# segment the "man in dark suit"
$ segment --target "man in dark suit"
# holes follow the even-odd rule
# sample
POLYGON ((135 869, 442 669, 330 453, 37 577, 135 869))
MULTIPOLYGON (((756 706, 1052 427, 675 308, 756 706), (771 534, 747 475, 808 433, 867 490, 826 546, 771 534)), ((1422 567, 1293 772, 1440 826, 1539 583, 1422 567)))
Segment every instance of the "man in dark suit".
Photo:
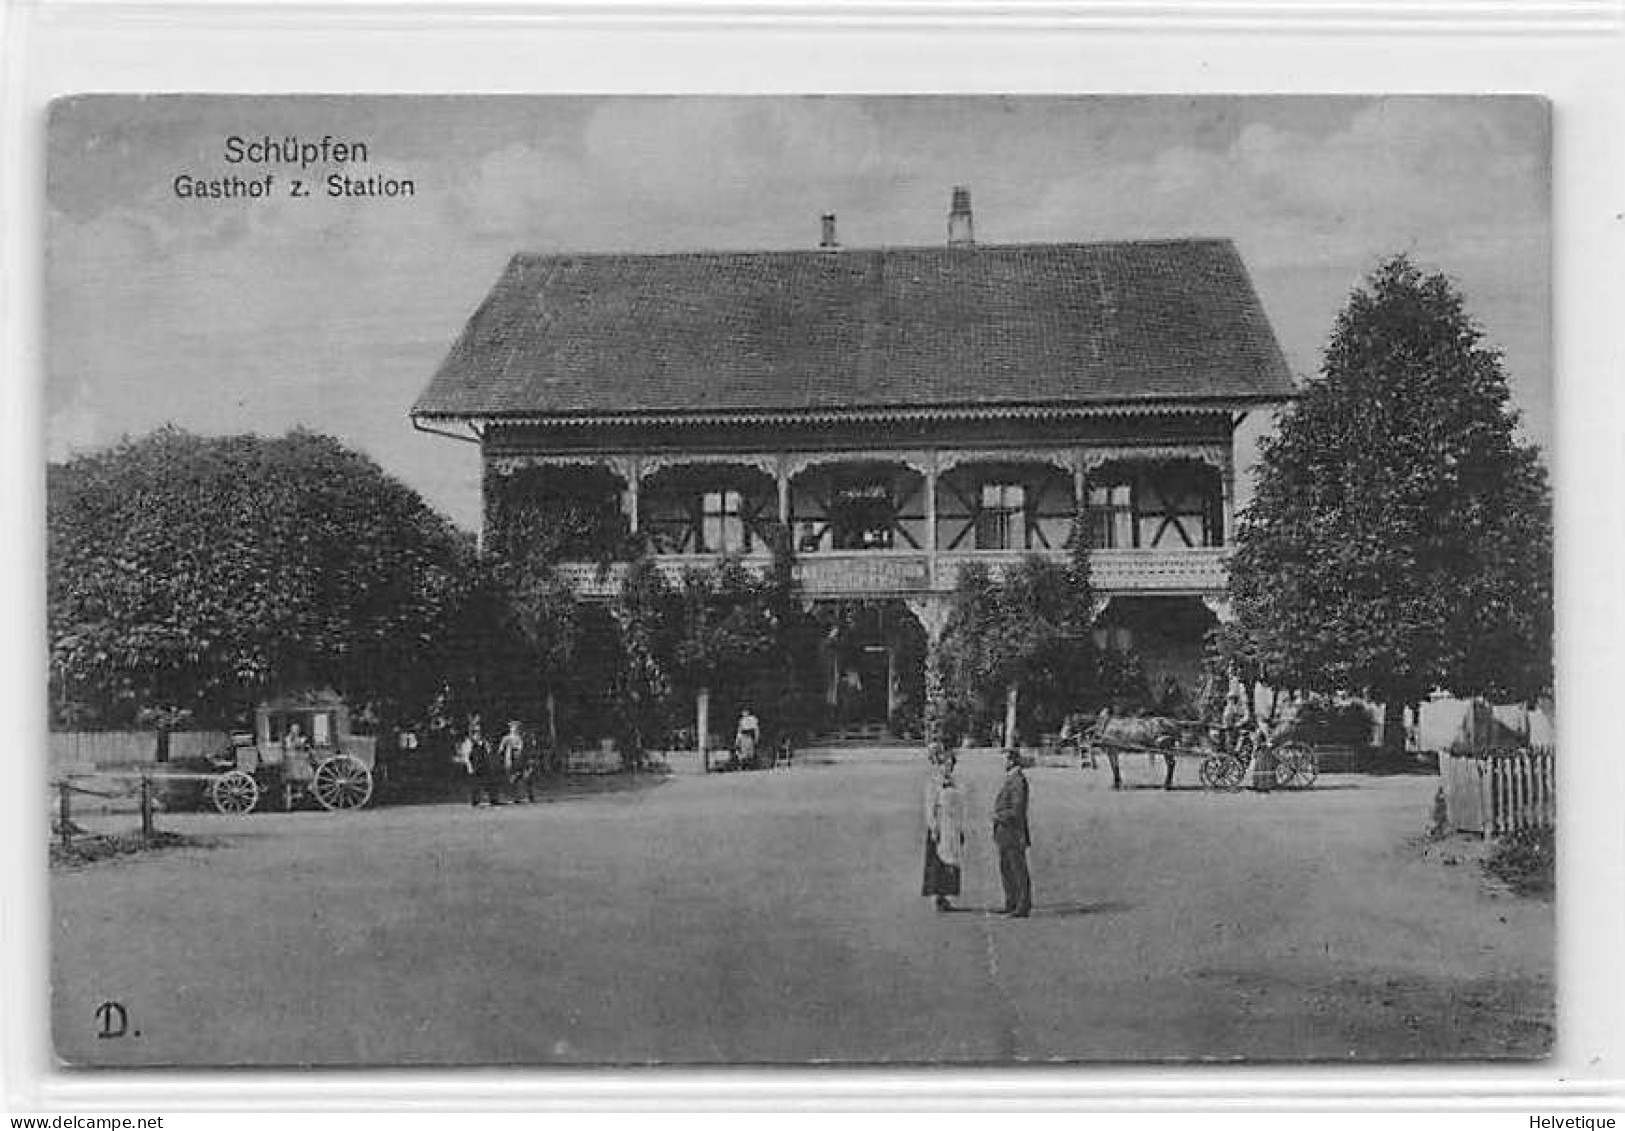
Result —
POLYGON ((1031 884, 1025 854, 1031 842, 1028 821, 1029 787, 1022 770, 1020 754, 1012 749, 1006 751, 1006 776, 995 801, 993 813, 993 837, 999 853, 1000 873, 1005 895, 1005 905, 1002 913, 1017 918, 1029 917, 1031 910, 1031 884))

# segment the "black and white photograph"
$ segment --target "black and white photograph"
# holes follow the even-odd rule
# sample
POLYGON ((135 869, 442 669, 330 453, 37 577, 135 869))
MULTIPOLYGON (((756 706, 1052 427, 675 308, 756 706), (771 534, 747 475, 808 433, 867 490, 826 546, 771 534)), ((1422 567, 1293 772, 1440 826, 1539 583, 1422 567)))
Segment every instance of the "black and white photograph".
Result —
POLYGON ((83 95, 54 100, 46 123, 43 368, 47 759, 49 1035, 58 1063, 76 1069, 1434 1064, 1544 1062, 1555 1054, 1557 1015, 1557 692, 1554 679, 1552 105, 1537 95, 83 95))

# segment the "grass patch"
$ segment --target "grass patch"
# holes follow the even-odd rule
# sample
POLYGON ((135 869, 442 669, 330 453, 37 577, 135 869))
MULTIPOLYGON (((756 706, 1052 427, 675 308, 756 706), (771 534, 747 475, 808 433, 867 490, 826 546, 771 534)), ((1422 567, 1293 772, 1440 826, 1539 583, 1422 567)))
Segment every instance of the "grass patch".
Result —
POLYGON ((1484 864, 1485 869, 1517 894, 1529 896, 1550 896, 1555 890, 1555 835, 1552 829, 1521 829, 1499 839, 1484 864))
POLYGON ((143 839, 138 832, 103 835, 88 835, 76 838, 67 847, 55 840, 50 846, 50 865, 54 867, 87 865, 120 857, 203 844, 202 840, 175 832, 159 830, 149 838, 143 839))

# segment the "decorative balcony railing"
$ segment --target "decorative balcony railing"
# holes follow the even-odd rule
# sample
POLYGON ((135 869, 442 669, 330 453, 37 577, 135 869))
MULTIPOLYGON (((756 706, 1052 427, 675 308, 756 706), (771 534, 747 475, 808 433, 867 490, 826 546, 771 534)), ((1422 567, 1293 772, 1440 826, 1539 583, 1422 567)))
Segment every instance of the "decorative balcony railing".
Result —
MULTIPOLYGON (((949 591, 955 586, 961 566, 974 562, 986 564, 996 576, 1029 555, 1024 551, 960 551, 932 554, 916 551, 853 551, 806 554, 797 559, 794 572, 802 593, 812 599, 895 597, 949 591)), ((1225 548, 1096 550, 1091 553, 1091 581, 1098 596, 1133 595, 1218 596, 1226 590, 1225 548)), ((624 564, 564 563, 560 571, 580 596, 592 599, 612 598, 627 570, 624 564)), ((669 581, 680 583, 685 570, 711 568, 721 559, 716 555, 667 555, 654 559, 669 581)), ((755 572, 765 572, 770 563, 766 557, 747 557, 742 564, 755 572)), ((1039 551, 1040 556, 1056 561, 1067 560, 1065 551, 1039 551)))

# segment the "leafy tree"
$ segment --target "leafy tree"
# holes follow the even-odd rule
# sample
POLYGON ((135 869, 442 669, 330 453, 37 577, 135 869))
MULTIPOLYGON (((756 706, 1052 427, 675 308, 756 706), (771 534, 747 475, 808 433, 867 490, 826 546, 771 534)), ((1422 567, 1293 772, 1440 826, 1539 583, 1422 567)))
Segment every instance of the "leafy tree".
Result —
POLYGON ((811 607, 802 601, 795 577, 795 551, 788 526, 774 523, 767 532, 773 561, 762 583, 761 597, 775 639, 769 662, 754 667, 747 695, 761 714, 764 742, 784 736, 799 744, 823 723, 826 709, 821 645, 826 631, 811 607))
POLYGON ((719 691, 739 697, 747 693, 760 666, 771 664, 778 645, 777 623, 770 605, 768 586, 745 569, 739 561, 728 558, 709 570, 691 570, 685 573, 681 595, 680 627, 672 654, 676 686, 695 698, 719 691))
POLYGON ((605 565, 614 560, 633 556, 628 522, 620 504, 620 481, 606 468, 585 465, 558 467, 526 467, 507 472, 488 468, 484 478, 485 525, 494 546, 516 549, 550 562, 568 559, 593 560, 605 565))
POLYGON ((489 562, 504 596, 517 631, 527 645, 549 748, 557 751, 560 741, 559 701, 561 690, 569 687, 576 669, 574 663, 582 630, 581 605, 569 583, 558 573, 554 556, 560 547, 546 512, 523 508, 501 512, 501 519, 489 528, 489 562))
POLYGON ((824 632, 817 618, 801 606, 794 577, 794 563, 787 532, 777 527, 772 534, 773 561, 764 576, 757 576, 736 559, 726 558, 710 569, 686 571, 681 586, 674 590, 660 582, 652 562, 646 566, 650 580, 633 584, 639 576, 637 564, 623 589, 622 604, 638 593, 639 615, 621 618, 623 636, 632 642, 647 640, 647 648, 628 647, 629 662, 646 653, 661 672, 661 683, 669 700, 680 696, 697 707, 701 698, 713 706, 709 726, 714 734, 731 725, 730 713, 749 702, 761 717, 764 743, 783 736, 799 739, 811 729, 821 708, 818 650, 824 632))
POLYGON ((621 651, 614 686, 623 724, 622 744, 636 764, 649 745, 668 731, 671 719, 672 671, 675 661, 680 608, 677 595, 650 556, 643 555, 631 563, 612 609, 621 651))
POLYGON ((259 697, 281 686, 329 684, 357 704, 394 717, 423 708, 445 682, 449 666, 472 658, 457 632, 478 579, 474 543, 369 459, 324 436, 298 430, 276 439, 246 435, 209 439, 168 429, 47 468, 49 648, 54 701, 101 725, 122 725, 168 712, 189 712, 203 724, 230 725, 259 697))
MULTIPOLYGON (((1391 724, 1401 722, 1403 709, 1436 689, 1503 700, 1532 697, 1551 687, 1552 674, 1552 540, 1549 489, 1536 449, 1518 441, 1501 359, 1466 312, 1462 298, 1443 275, 1426 275, 1402 256, 1384 262, 1354 293, 1336 323, 1319 376, 1279 419, 1278 435, 1265 443, 1255 502, 1241 518, 1230 584, 1239 624, 1272 676, 1293 689, 1355 694, 1384 702, 1391 724)), ((1403 728, 1390 725, 1386 734, 1397 743, 1403 728)))
POLYGON ((1254 706, 1257 687, 1261 684, 1271 687, 1278 693, 1285 681, 1275 673, 1283 670, 1278 658, 1274 664, 1261 650, 1265 642, 1236 623, 1223 623, 1209 630, 1204 639, 1201 717, 1211 723, 1217 723, 1222 717, 1233 678, 1246 689, 1244 703, 1250 719, 1254 714, 1254 706))
POLYGON ((1082 705, 1090 711, 1109 705, 1117 712, 1131 713, 1153 707, 1153 700, 1148 674, 1138 651, 1128 647, 1110 647, 1100 651, 1097 658, 1097 682, 1092 694, 1083 698, 1082 705))
MULTIPOLYGON (((1062 715, 1082 705, 1100 682, 1100 670, 1092 639, 1093 602, 1084 540, 1075 536, 1073 557, 1062 565, 1032 554, 996 580, 978 563, 963 568, 959 576, 942 645, 945 682, 951 701, 967 705, 969 719, 985 720, 994 712, 997 696, 1002 696, 1005 713, 1004 742, 1013 744, 1023 693, 1033 700, 1028 714, 1041 726, 1058 726, 1062 715)), ((959 727, 969 720, 961 714, 959 727)))
POLYGON ((1004 676, 999 649, 998 601, 995 581, 985 563, 971 562, 961 567, 950 602, 950 609, 939 647, 944 697, 946 701, 943 741, 949 745, 968 733, 981 734, 995 711, 993 697, 1004 690, 1004 676))
POLYGON ((1087 579, 1079 591, 1069 569, 1030 555, 1007 572, 997 590, 998 626, 995 648, 1007 688, 1006 743, 1013 745, 1022 693, 1029 693, 1034 720, 1048 718, 1048 724, 1057 728, 1064 709, 1088 690, 1094 660, 1087 579))

